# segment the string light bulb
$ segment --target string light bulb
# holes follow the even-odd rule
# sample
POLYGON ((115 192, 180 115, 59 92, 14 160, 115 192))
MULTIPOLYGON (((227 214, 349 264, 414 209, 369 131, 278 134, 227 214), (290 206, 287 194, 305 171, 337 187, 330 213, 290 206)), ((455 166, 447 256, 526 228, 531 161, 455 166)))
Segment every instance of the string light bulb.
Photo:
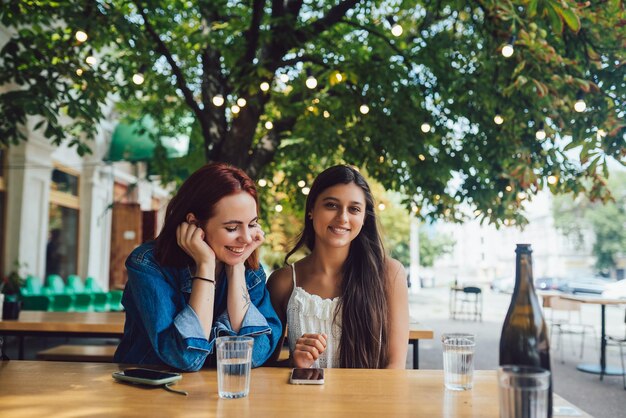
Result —
POLYGON ((514 50, 515 36, 512 36, 506 44, 504 44, 501 50, 502 55, 506 58, 510 57, 514 54, 514 50))
POLYGON ((558 181, 558 177, 554 175, 549 175, 547 179, 548 183, 552 185, 556 184, 558 181))
POLYGON ((273 123, 270 121, 266 121, 264 125, 267 130, 269 130, 273 129, 273 123))
POLYGON ((426 133, 430 131, 431 129, 431 127, 429 123, 425 122, 423 123, 422 123, 420 128, 423 133, 426 133))
POLYGON ((260 187, 264 187, 267 186, 268 183, 266 179, 262 179, 258 180, 258 183, 260 187))
POLYGON ((85 60, 86 63, 91 66, 95 66, 97 62, 97 60, 95 56, 93 54, 93 50, 90 50, 88 55, 85 60))
POLYGON ((539 128, 536 132, 535 136, 537 140, 544 140, 546 137, 546 132, 544 129, 544 124, 543 122, 539 124, 539 128))
POLYGON ((279 204, 278 204, 276 205, 275 206, 275 211, 279 213, 283 211, 283 206, 279 204))
POLYGON ((306 184, 307 183, 303 180, 301 180, 297 182, 298 186, 298 187, 303 188, 306 184))
POLYGON ((326 110, 323 111, 323 116, 324 118, 328 118, 330 117, 330 113, 326 110))
POLYGON ((496 113, 493 119, 493 120, 496 125, 500 125, 504 123, 504 119, 498 110, 496 110, 496 113))
POLYGON ((219 95, 215 95, 212 99, 212 103, 217 107, 221 107, 224 104, 225 100, 223 96, 221 94, 217 94, 219 95))
POLYGON ((81 30, 77 30, 75 34, 75 36, 76 40, 80 43, 87 41, 88 37, 87 33, 81 30))
POLYGON ((245 107, 245 106, 247 103, 246 99, 242 98, 238 98, 237 101, 237 105, 241 108, 245 107))
POLYGON ((310 69, 308 69, 306 70, 307 78, 305 84, 307 88, 312 89, 316 88, 318 83, 316 79, 312 74, 310 69))
POLYGON ((260 88, 263 92, 267 92, 270 88, 270 84, 267 82, 265 81, 260 84, 260 88))
POLYGON ((231 112, 234 114, 238 114, 240 111, 241 110, 239 106, 235 104, 231 106, 231 112))
POLYGON ((308 187, 303 187, 301 190, 304 195, 308 195, 310 192, 310 188, 308 187))
POLYGON ((362 113, 364 115, 368 113, 369 113, 370 109, 369 108, 366 104, 362 104, 359 109, 360 113, 362 113))
POLYGON ((397 23, 394 23, 391 29, 391 33, 396 37, 398 37, 402 35, 403 31, 403 29, 401 25, 397 23))
POLYGON ((576 96, 577 100, 574 105, 574 110, 577 112, 581 113, 585 111, 586 109, 586 104, 583 98, 583 94, 582 91, 579 91, 576 96))
POLYGON ((137 85, 142 85, 145 80, 145 78, 144 73, 146 68, 143 64, 138 71, 138 72, 133 75, 132 78, 133 83, 137 85))

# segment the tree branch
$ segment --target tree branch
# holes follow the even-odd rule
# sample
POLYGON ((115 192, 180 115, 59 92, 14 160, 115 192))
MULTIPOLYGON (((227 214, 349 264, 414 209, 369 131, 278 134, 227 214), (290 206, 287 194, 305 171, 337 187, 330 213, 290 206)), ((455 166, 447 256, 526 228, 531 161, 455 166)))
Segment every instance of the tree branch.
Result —
POLYGON ((324 17, 313 22, 304 28, 294 31, 292 45, 289 45, 288 49, 302 45, 311 40, 337 23, 344 17, 347 12, 359 2, 359 0, 346 0, 331 8, 329 11, 324 17))
POLYGON ((172 54, 156 32, 154 28, 149 21, 147 16, 143 8, 139 2, 135 1, 134 3, 143 19, 148 33, 155 43, 159 52, 164 56, 171 67, 172 71, 176 78, 176 82, 183 94, 186 103, 200 119, 202 116, 202 112, 198 104, 195 100, 192 92, 188 87, 181 69, 173 58, 172 54))
POLYGON ((397 54, 403 57, 406 62, 410 62, 410 57, 406 56, 403 51, 399 48, 383 33, 376 28, 371 26, 367 26, 351 20, 346 19, 342 19, 341 22, 360 29, 367 31, 367 32, 384 40, 391 49, 397 54))
POLYGON ((243 62, 247 64, 251 64, 255 56, 258 45, 260 26, 263 15, 264 0, 253 0, 252 16, 249 28, 245 33, 246 43, 246 51, 243 58, 243 62))

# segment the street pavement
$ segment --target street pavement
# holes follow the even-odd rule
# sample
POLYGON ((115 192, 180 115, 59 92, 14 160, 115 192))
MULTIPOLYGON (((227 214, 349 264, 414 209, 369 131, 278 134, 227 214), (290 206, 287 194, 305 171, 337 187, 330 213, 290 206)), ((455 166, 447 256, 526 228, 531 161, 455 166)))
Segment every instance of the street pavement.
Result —
MULTIPOLYGON (((487 287, 483 288, 483 321, 451 319, 449 313, 449 290, 446 286, 433 288, 412 289, 409 298, 411 318, 432 329, 435 335, 433 340, 421 340, 419 344, 420 369, 442 369, 441 334, 448 332, 468 332, 476 334, 475 368, 484 370, 489 369, 493 370, 498 368, 499 340, 503 322, 511 299, 511 294, 492 293, 487 287)), ((583 359, 580 358, 581 335, 563 335, 563 362, 559 349, 551 343, 551 358, 555 392, 593 416, 600 418, 626 417, 626 394, 621 376, 604 377, 601 382, 598 376, 578 371, 575 367, 580 363, 599 363, 600 313, 600 305, 582 305, 582 323, 593 325, 596 331, 596 337, 589 335, 585 337, 583 359)), ((607 335, 625 336, 626 331, 624 320, 624 311, 626 304, 620 307, 608 306, 606 315, 607 335)), ((607 365, 620 367, 619 351, 618 347, 607 347, 607 365)), ((412 367, 412 357, 410 351, 406 367, 412 367)))

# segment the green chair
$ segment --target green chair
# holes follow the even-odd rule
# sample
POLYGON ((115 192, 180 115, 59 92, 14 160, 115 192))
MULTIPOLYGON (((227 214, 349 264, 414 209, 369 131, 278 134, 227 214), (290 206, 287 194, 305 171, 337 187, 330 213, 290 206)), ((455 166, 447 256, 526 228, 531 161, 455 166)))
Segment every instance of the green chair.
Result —
POLYGON ((25 278, 25 283, 21 290, 21 294, 24 296, 38 295, 42 295, 44 293, 44 289, 42 281, 38 278, 30 275, 25 278))
POLYGON ((53 296, 39 295, 22 295, 22 309, 29 311, 48 311, 50 307, 53 296))
POLYGON ((109 297, 110 299, 109 293, 105 292, 99 292, 97 293, 93 293, 93 307, 94 311, 100 312, 104 312, 109 311, 109 297))
POLYGON ((109 292, 109 310, 112 311, 122 311, 123 309, 123 305, 122 307, 121 301, 123 293, 121 290, 112 290, 110 291, 109 292))
POLYGON ((87 277, 85 280, 84 289, 85 293, 98 293, 103 292, 102 288, 101 287, 96 280, 92 277, 87 277))
POLYGON ((51 302, 49 310, 57 312, 68 312, 73 310, 73 295, 63 294, 56 294, 51 302))
POLYGON ((47 276, 46 281, 46 287, 49 293, 54 295, 59 294, 65 294, 65 284, 61 276, 54 274, 47 276))
POLYGON ((72 294, 76 294, 85 293, 85 287, 80 276, 76 275, 69 275, 67 278, 67 284, 65 288, 66 293, 72 294))

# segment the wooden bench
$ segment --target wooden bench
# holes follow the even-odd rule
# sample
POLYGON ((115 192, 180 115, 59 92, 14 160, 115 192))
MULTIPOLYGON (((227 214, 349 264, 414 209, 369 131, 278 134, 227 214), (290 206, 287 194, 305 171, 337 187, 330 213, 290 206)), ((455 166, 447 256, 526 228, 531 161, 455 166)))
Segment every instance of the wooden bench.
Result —
POLYGON ((93 362, 113 362, 113 356, 117 347, 114 345, 66 345, 61 345, 37 352, 37 360, 60 361, 93 362))

